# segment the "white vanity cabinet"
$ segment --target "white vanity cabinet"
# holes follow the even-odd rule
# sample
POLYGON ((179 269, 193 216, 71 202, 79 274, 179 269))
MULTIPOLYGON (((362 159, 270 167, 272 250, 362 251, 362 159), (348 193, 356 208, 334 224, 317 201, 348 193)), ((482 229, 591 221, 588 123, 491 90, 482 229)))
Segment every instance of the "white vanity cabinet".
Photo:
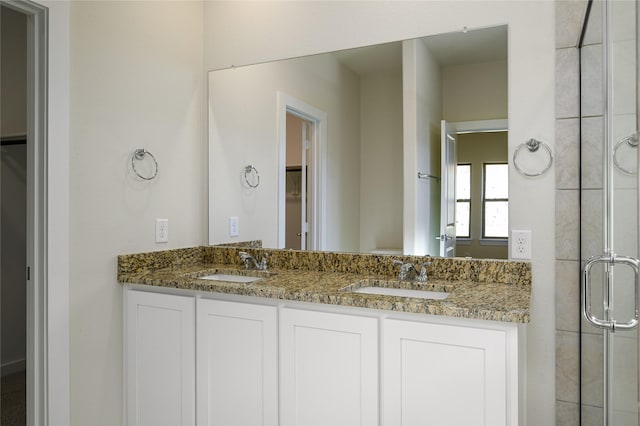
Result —
POLYGON ((280 346, 281 426, 295 425, 317 426, 336 425, 378 425, 378 368, 378 318, 294 309, 282 308, 280 312, 280 346))
POLYGON ((147 426, 186 426, 195 424, 195 298, 189 297, 130 290, 125 293, 126 304, 125 338, 126 346, 125 369, 126 405, 126 421, 128 425, 147 426))
POLYGON ((386 319, 382 322, 383 337, 382 350, 382 386, 383 425, 395 426, 421 425, 454 426, 477 425, 489 425, 493 426, 518 424, 518 397, 517 327, 512 324, 488 328, 386 319))
POLYGON ((521 363, 523 326, 511 323, 432 316, 216 294, 189 295, 185 290, 170 294, 136 290, 137 286, 125 289, 125 353, 126 421, 128 425, 279 425, 380 425, 384 426, 437 425, 517 425, 523 413, 521 363))
POLYGON ((230 426, 237 425, 278 425, 278 365, 277 342, 277 307, 204 299, 198 299, 197 304, 197 336, 196 340, 197 364, 197 424, 201 426, 208 425, 230 426))

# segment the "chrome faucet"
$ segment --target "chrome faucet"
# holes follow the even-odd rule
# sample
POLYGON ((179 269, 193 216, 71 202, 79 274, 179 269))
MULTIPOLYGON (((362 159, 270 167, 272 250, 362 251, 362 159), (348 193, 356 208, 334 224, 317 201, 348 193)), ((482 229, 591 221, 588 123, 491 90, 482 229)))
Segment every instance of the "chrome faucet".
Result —
POLYGON ((398 277, 399 281, 411 281, 413 280, 421 282, 427 282, 428 279, 427 274, 427 266, 431 262, 424 262, 419 273, 413 263, 408 262, 406 263, 399 260, 393 260, 393 264, 401 265, 398 277))
POLYGON ((413 264, 408 262, 406 263, 399 260, 393 260, 393 264, 401 265, 398 277, 399 281, 407 281, 415 279, 418 272, 413 264))
POLYGON ((267 261, 268 255, 267 253, 263 253, 260 263, 252 256, 246 252, 241 251, 237 254, 239 254, 245 265, 245 269, 250 269, 266 271, 267 269, 267 261))

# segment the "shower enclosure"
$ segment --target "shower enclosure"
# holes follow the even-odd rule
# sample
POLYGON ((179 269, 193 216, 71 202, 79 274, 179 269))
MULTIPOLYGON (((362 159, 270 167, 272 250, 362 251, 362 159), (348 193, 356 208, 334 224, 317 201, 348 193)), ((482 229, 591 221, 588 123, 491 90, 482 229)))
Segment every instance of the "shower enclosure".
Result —
POLYGON ((582 321, 580 331, 581 363, 581 424, 639 425, 638 322, 638 113, 638 28, 638 2, 631 0, 616 1, 594 0, 589 2, 580 41, 580 118, 581 126, 580 149, 580 243, 582 271, 582 321))

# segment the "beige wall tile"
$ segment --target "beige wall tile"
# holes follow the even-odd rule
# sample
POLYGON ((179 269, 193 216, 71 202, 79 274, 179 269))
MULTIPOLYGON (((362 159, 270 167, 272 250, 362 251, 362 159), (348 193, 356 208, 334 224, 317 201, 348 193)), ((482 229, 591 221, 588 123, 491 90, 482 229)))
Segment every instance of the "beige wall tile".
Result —
POLYGON ((602 68, 603 58, 602 45, 597 44, 586 46, 582 49, 582 55, 581 60, 582 64, 581 71, 581 91, 580 93, 582 101, 581 107, 583 116, 587 117, 594 116, 601 116, 603 113, 603 75, 602 68))
POLYGON ((587 4, 587 0, 558 0, 556 3, 556 48, 576 47, 578 43, 585 14, 587 4))
POLYGON ((579 227, 577 218, 578 216, 579 194, 578 190, 560 190, 556 192, 556 258, 560 260, 578 260, 579 254, 579 227))
POLYGON ((582 426, 602 426, 604 423, 603 410, 601 407, 597 407, 586 405, 582 405, 582 426))
POLYGON ((556 79, 555 83, 556 95, 556 118, 573 118, 579 116, 579 90, 578 67, 578 49, 574 48, 556 49, 556 79))
POLYGON ((582 151, 581 155, 582 167, 581 172, 583 188, 594 189, 602 189, 603 151, 603 140, 604 136, 603 129, 603 116, 596 116, 594 117, 587 117, 582 120, 582 151))
POLYGON ((560 331, 556 333, 556 399, 568 402, 580 402, 580 393, 579 380, 580 376, 579 353, 580 349, 579 334, 576 332, 566 332, 560 331))
POLYGON ((603 337, 600 335, 587 334, 583 333, 581 341, 582 343, 581 357, 582 363, 581 367, 582 371, 582 381, 581 385, 582 397, 582 403, 594 406, 602 406, 603 402, 603 337))
POLYGON ((555 156, 556 188, 563 189, 579 189, 579 166, 580 154, 579 149, 580 123, 578 118, 572 118, 570 119, 560 119, 556 120, 555 156))
POLYGON ((572 403, 561 401, 556 401, 556 426, 580 426, 580 420, 579 415, 580 409, 578 403, 572 403))
POLYGON ((555 295, 556 305, 556 330, 579 332, 579 328, 581 311, 580 313, 580 267, 578 261, 556 261, 556 291, 555 295))

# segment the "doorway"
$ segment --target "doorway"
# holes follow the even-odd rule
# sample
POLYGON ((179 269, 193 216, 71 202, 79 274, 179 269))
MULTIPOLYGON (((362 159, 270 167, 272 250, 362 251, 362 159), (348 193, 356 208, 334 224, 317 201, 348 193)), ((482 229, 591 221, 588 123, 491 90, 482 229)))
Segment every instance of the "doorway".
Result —
POLYGON ((0 217, 0 230, 1 242, 0 255, 1 275, 0 279, 1 369, 1 415, 0 424, 26 425, 27 385, 27 193, 27 130, 28 124, 27 97, 27 31, 28 19, 26 14, 0 5, 1 33, 1 62, 3 66, 1 77, 2 104, 0 122, 0 203, 2 207, 0 217))
MULTIPOLYGON (((17 14, 27 25, 19 30, 25 46, 23 50, 26 63, 24 74, 26 85, 23 101, 26 118, 26 126, 15 137, 22 133, 26 142, 25 166, 26 208, 24 213, 26 261, 17 278, 26 293, 26 314, 22 321, 26 324, 26 348, 25 352, 26 376, 26 400, 24 408, 27 425, 48 424, 49 419, 58 419, 55 423, 68 422, 68 407, 66 394, 56 393, 52 398, 61 404, 49 404, 46 384, 52 389, 59 389, 59 376, 54 378, 48 375, 50 365, 54 365, 62 375, 66 372, 65 366, 57 364, 58 358, 50 356, 47 333, 65 318, 55 319, 49 329, 48 316, 51 312, 51 306, 48 302, 47 282, 49 277, 48 244, 57 245, 58 239, 48 234, 48 223, 57 221, 51 218, 51 211, 57 211, 55 203, 51 203, 48 194, 58 194, 58 187, 55 183, 48 187, 48 176, 47 138, 49 134, 47 125, 48 107, 47 99, 57 98, 48 96, 48 78, 49 9, 34 2, 23 0, 3 1, 0 14, 17 14)), ((6 53, 5 40, 12 44, 10 36, 5 37, 6 24, 2 22, 2 53, 6 53)), ((57 339, 64 344, 67 336, 63 329, 58 329, 57 339)), ((4 105, 6 89, 3 82, 3 113, 17 109, 4 105)), ((6 66, 3 61, 3 80, 6 75, 6 66)), ((18 170, 17 160, 12 162, 14 170, 18 170)), ((6 234, 1 235, 4 246, 6 234)), ((66 117, 62 110, 60 118, 66 117)), ((6 207, 3 199, 2 209, 6 207)), ((64 153, 63 146, 59 152, 64 153)), ((7 140, 12 141, 9 134, 7 140)), ((58 349, 57 343, 52 345, 58 349)))
POLYGON ((307 250, 308 219, 308 200, 307 147, 309 143, 309 134, 314 124, 310 121, 287 110, 286 119, 286 209, 285 213, 286 228, 285 249, 307 250))
POLYGON ((508 218, 509 214, 508 195, 508 121, 504 119, 461 122, 448 122, 443 120, 441 124, 441 217, 440 234, 437 238, 440 242, 440 255, 444 257, 462 256, 466 257, 504 259, 508 259, 508 218))
POLYGON ((288 95, 278 92, 279 179, 278 192, 278 247, 302 250, 323 250, 325 246, 325 209, 326 153, 327 113, 288 95))

